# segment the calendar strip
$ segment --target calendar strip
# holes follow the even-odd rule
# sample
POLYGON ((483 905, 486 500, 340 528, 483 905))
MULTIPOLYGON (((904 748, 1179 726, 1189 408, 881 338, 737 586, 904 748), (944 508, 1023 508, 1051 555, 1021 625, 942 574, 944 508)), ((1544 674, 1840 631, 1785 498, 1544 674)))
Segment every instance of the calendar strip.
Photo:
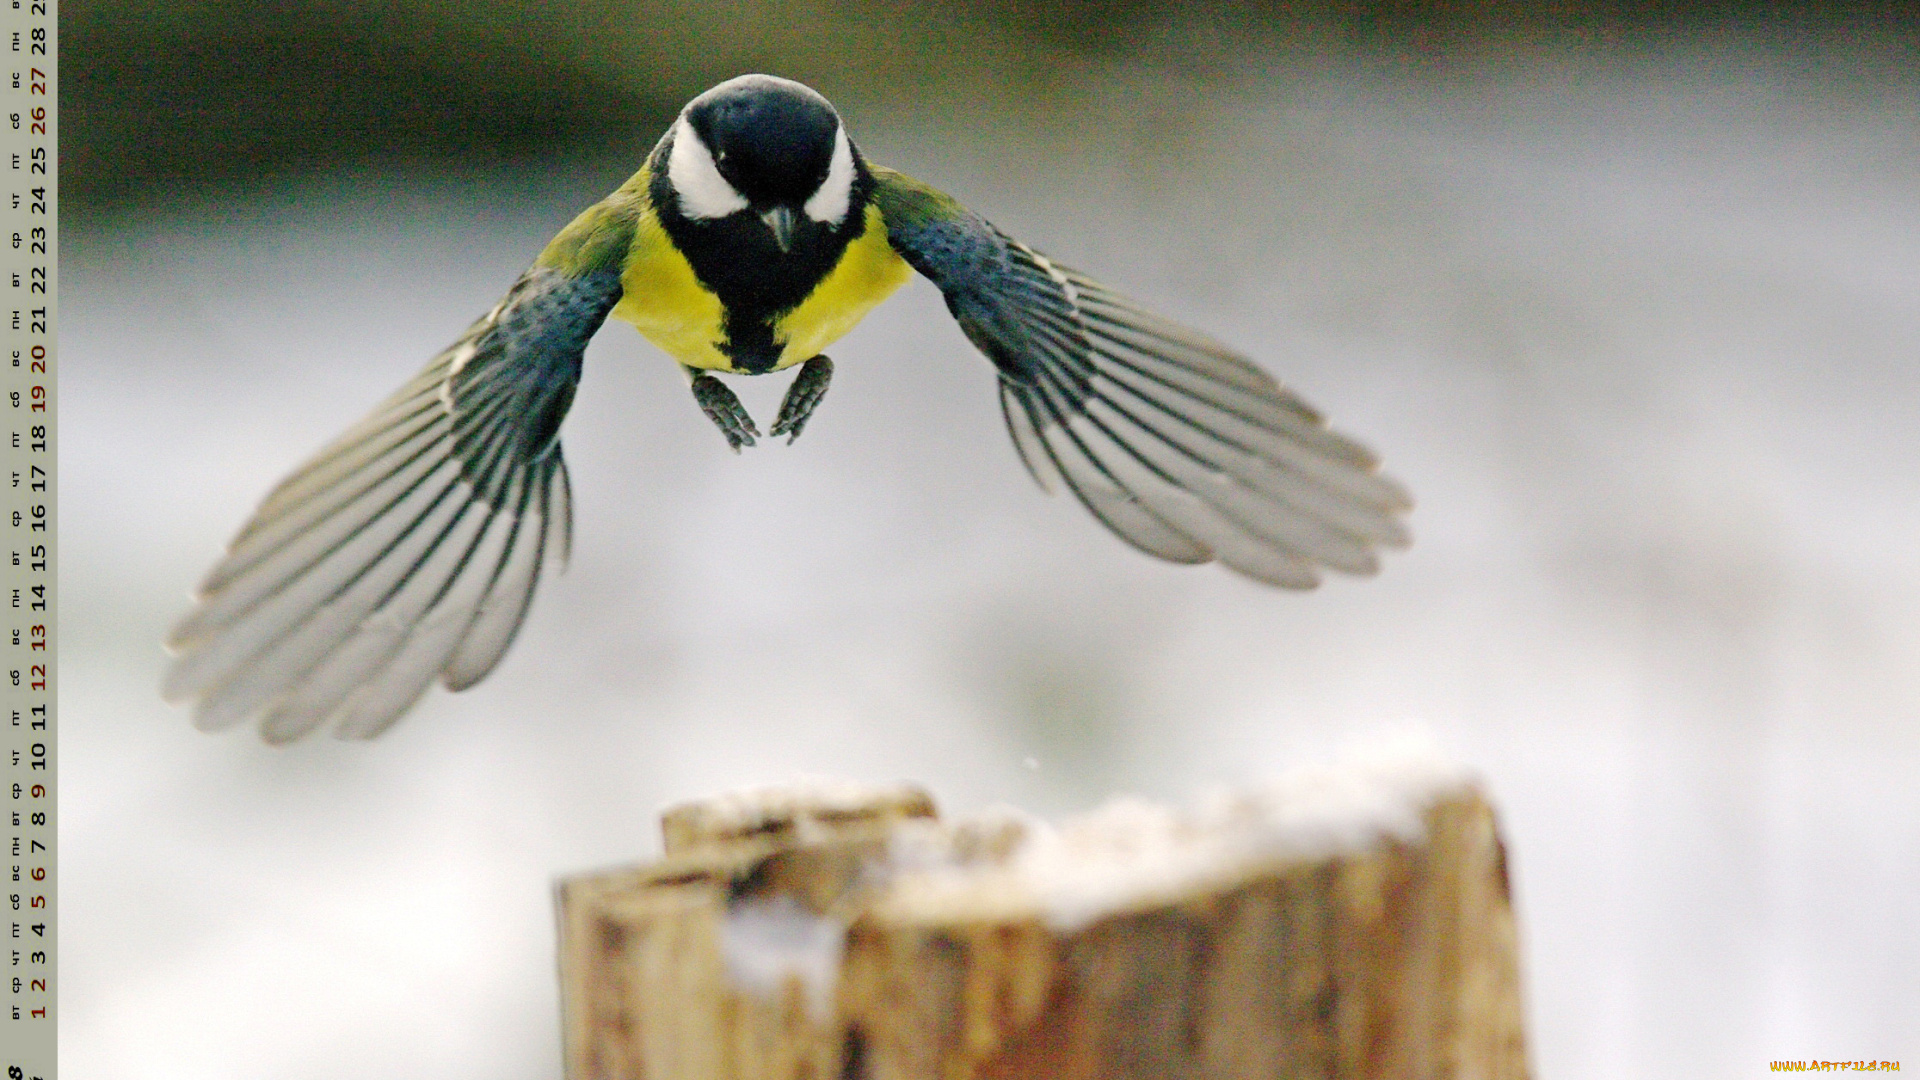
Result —
POLYGON ((0 1007, 0 1061, 8 1080, 53 1080, 57 1066, 57 656, 57 283, 58 279, 57 0, 9 0, 3 12, 9 60, 7 122, 1 130, 0 164, 8 177, 3 271, 9 292, 4 348, 7 354, 5 471, 10 479, 4 520, 9 539, 0 599, 7 604, 5 683, 6 795, 7 890, 4 1002, 0 1007))

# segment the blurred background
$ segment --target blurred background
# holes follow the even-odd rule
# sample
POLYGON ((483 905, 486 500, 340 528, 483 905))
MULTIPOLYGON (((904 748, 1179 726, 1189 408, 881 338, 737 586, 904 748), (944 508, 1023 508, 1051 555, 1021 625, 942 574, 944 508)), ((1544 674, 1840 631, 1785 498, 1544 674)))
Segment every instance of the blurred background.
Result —
MULTIPOLYGON (((1180 802, 1411 728, 1479 771, 1503 811, 1522 922, 1534 1063, 1540 1077, 1755 1077, 1775 1058, 1920 1060, 1920 68, 1916 31, 1899 5, 1374 3, 800 0, 386 0, 71 0, 63 5, 63 1076, 75 1079, 546 1078, 559 1075, 551 880, 658 852, 657 812, 672 801, 803 774, 925 782, 950 816, 1003 802, 1058 816, 1126 791, 1180 802), (867 154, 941 186, 1034 245, 1244 349, 1375 449, 1416 494, 1415 543, 1377 578, 1282 595, 1215 568, 1157 565, 1031 484, 1002 432, 989 371, 918 281, 832 350, 841 374, 804 440, 731 455, 671 364, 623 324, 596 339, 566 436, 577 507, 573 566, 545 583, 517 646, 488 681, 458 697, 439 691, 381 741, 268 749, 247 733, 209 738, 158 700, 162 636, 200 575, 272 482, 399 384, 492 304, 553 231, 629 175, 687 97, 747 69, 804 79, 834 99, 867 154)), ((735 382, 756 416, 771 416, 786 379, 735 382)))

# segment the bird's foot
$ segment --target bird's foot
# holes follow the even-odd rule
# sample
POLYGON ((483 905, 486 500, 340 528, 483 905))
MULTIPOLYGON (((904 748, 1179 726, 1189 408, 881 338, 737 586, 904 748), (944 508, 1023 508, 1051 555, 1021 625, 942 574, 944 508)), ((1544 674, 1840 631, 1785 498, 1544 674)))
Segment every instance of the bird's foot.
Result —
POLYGON ((716 377, 704 372, 694 372, 691 379, 691 388, 696 401, 706 415, 720 431, 734 452, 738 453, 743 445, 753 446, 760 433, 747 411, 734 392, 716 377))
POLYGON ((798 437, 827 390, 834 369, 831 360, 822 354, 805 362, 784 396, 776 421, 768 433, 771 437, 787 434, 789 445, 798 437))

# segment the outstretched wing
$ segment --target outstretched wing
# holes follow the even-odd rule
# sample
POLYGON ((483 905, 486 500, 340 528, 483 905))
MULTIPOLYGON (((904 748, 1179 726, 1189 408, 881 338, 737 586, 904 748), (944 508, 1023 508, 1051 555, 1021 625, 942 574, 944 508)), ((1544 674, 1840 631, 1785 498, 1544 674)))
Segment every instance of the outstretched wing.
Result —
POLYGON ((1400 516, 1412 503, 1404 488, 1378 472, 1376 458, 1360 444, 1330 430, 1318 413, 1259 368, 1215 340, 1145 311, 1076 271, 1054 263, 940 192, 892 170, 874 166, 875 194, 892 245, 905 261, 940 288, 963 332, 998 368, 1002 411, 1019 454, 1036 480, 1049 492, 1064 484, 1110 530, 1151 555, 1186 564, 1215 559, 1255 579, 1290 588, 1313 588, 1321 566, 1361 575, 1378 570, 1376 548, 1404 546, 1410 539, 1400 516))
POLYGON ((195 723, 214 731, 257 718, 265 739, 282 744, 327 724, 341 737, 368 738, 386 729, 438 678, 452 690, 470 687, 492 669, 515 636, 547 559, 564 562, 569 542, 571 499, 557 431, 575 393, 585 345, 621 294, 617 270, 571 275, 539 266, 522 276, 499 305, 371 415, 281 483, 265 500, 197 591, 198 604, 167 639, 176 656, 162 690, 171 701, 196 701, 195 723))

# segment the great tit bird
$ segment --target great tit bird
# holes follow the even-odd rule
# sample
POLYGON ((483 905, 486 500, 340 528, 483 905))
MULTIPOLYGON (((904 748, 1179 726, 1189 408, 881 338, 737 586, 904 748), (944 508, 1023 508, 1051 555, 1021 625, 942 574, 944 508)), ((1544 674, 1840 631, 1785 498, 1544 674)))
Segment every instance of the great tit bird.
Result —
POLYGON ((766 75, 741 75, 690 101, 630 180, 564 227, 500 301, 395 395, 273 489, 199 588, 196 606, 171 634, 167 698, 195 702, 196 725, 214 731, 255 719, 266 741, 286 743, 325 725, 342 738, 369 738, 391 726, 436 679, 455 692, 482 680, 513 641, 546 563, 564 563, 570 544, 570 490, 558 432, 576 391, 585 345, 609 315, 628 321, 685 369, 696 401, 736 452, 760 434, 741 402, 714 373, 757 375, 799 366, 769 433, 797 438, 820 403, 834 368, 823 352, 916 271, 939 288, 962 331, 995 367, 1001 409, 1018 455, 1044 490, 1069 490, 1104 526, 1148 554, 1179 563, 1221 562, 1244 575, 1289 589, 1315 586, 1321 568, 1370 575, 1378 548, 1406 545, 1407 492, 1378 471, 1375 457, 1255 365, 1213 339, 1153 314, 1009 236, 941 191, 863 158, 831 103, 807 86, 766 75))

